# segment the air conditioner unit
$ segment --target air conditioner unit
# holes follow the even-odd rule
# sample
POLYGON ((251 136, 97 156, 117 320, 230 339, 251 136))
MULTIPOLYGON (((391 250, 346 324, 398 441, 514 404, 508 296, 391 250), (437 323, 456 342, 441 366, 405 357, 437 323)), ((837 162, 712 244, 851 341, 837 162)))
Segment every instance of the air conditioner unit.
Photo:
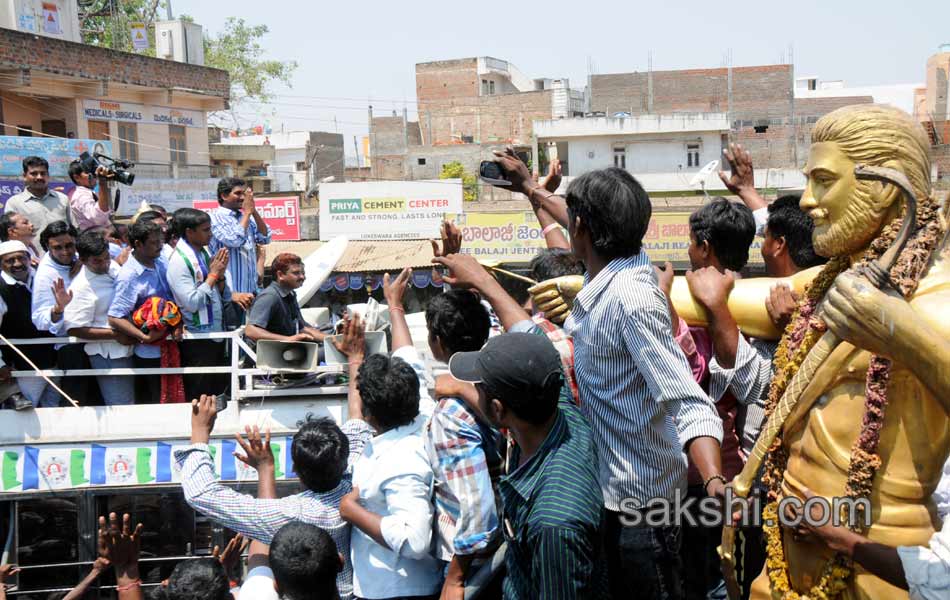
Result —
POLYGON ((199 24, 178 20, 160 21, 155 23, 156 53, 159 58, 197 65, 204 65, 203 29, 199 24))

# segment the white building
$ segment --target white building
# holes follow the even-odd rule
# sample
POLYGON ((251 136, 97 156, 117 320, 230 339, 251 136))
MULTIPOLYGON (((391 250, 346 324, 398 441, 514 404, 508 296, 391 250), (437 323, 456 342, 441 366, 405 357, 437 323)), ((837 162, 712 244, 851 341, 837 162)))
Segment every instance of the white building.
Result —
POLYGON ((266 144, 274 145, 275 151, 275 157, 273 163, 268 166, 267 173, 272 181, 272 190, 277 191, 306 191, 308 167, 307 162, 307 147, 310 136, 309 131, 293 131, 289 132, 276 132, 272 134, 222 138, 220 143, 224 145, 239 145, 258 146, 266 144))
MULTIPOLYGON (((544 148, 549 159, 561 159, 565 181, 589 171, 611 167, 623 168, 635 176, 648 192, 669 192, 699 190, 703 185, 695 179, 703 167, 719 160, 720 165, 701 180, 709 190, 725 190, 716 174, 722 161, 722 153, 729 140, 730 125, 727 113, 683 113, 662 115, 656 114, 621 117, 592 117, 535 121, 533 126, 540 147, 544 148)), ((805 184, 801 173, 792 169, 756 169, 756 180, 764 188, 800 188, 805 184)))
POLYGON ((871 96, 876 104, 887 104, 905 111, 914 115, 914 106, 915 90, 926 85, 922 83, 914 83, 862 86, 848 86, 844 80, 821 81, 816 77, 798 77, 795 81, 794 95, 796 99, 815 98, 826 98, 860 96, 871 96))

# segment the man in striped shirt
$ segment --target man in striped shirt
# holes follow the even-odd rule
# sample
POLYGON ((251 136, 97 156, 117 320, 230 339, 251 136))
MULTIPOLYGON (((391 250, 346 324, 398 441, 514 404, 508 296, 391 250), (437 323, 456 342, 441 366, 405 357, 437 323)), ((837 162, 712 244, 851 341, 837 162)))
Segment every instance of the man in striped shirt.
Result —
POLYGON ((232 177, 225 177, 219 181, 217 193, 220 207, 211 211, 212 231, 213 237, 209 246, 210 254, 214 255, 222 248, 227 248, 230 254, 228 267, 229 283, 233 292, 244 293, 258 293, 257 260, 257 244, 268 245, 271 240, 271 232, 254 205, 253 192, 248 189, 245 180, 232 177))
POLYGON ((507 571, 503 587, 505 600, 568 599, 608 598, 603 542, 603 502, 597 486, 597 453, 591 430, 566 389, 559 355, 550 342, 535 328, 534 333, 507 333, 490 339, 481 351, 454 353, 448 365, 455 379, 476 385, 479 410, 497 426, 507 428, 515 441, 499 490, 503 503, 503 530, 508 545, 505 558, 507 571))
POLYGON ((679 557, 681 529, 672 522, 656 528, 643 524, 643 510, 657 501, 672 502, 686 493, 686 452, 701 474, 708 495, 722 495, 725 483, 720 464, 722 423, 710 399, 694 381, 685 357, 673 341, 669 312, 647 254, 640 249, 651 217, 651 201, 639 183, 626 171, 614 168, 588 173, 571 182, 566 200, 546 191, 533 182, 525 165, 510 150, 497 158, 513 190, 524 192, 532 203, 538 203, 569 231, 574 252, 587 266, 584 286, 564 327, 575 342, 575 367, 584 414, 590 420, 600 457, 600 482, 608 515, 607 545, 611 584, 615 597, 627 597, 633 589, 645 598, 682 598, 683 567, 679 557))

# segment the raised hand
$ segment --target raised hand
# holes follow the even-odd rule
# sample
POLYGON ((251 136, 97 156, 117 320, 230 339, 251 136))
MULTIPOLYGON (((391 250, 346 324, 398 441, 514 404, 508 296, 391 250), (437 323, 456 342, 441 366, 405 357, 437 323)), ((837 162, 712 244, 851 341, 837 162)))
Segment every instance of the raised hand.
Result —
POLYGON ((741 195, 749 190, 754 190, 754 174, 752 161, 750 153, 738 144, 730 144, 728 148, 724 150, 724 155, 731 168, 731 173, 727 176, 723 169, 719 171, 719 177, 732 194, 741 195))
POLYGON ((123 514, 121 526, 117 515, 113 511, 108 518, 108 524, 105 516, 99 516, 98 547, 99 556, 111 562, 117 573, 124 572, 137 565, 139 557, 140 537, 143 526, 140 522, 132 531, 131 524, 131 518, 129 514, 123 514))
POLYGON ((766 309, 769 315, 770 319, 779 331, 784 331, 797 307, 799 296, 785 284, 777 284, 771 288, 769 296, 765 298, 766 309))
POLYGON ((52 312, 58 314, 62 314, 73 297, 72 291, 67 290, 63 279, 59 277, 51 288, 54 298, 55 303, 52 312))
POLYGON ((550 162, 548 175, 543 185, 545 190, 551 193, 556 193, 562 181, 562 167, 560 159, 555 159, 550 162))
POLYGON ((215 424, 217 411, 215 396, 209 395, 201 395, 200 399, 192 399, 192 413, 191 424, 192 428, 191 443, 208 443, 215 424))
POLYGON ((233 568, 237 563, 243 553, 247 548, 252 540, 245 538, 242 534, 238 533, 230 540, 223 551, 220 550, 219 546, 215 546, 212 552, 212 557, 217 558, 223 567, 226 573, 230 573, 233 568))
POLYGON ((478 289, 485 281, 492 278, 485 269, 473 256, 461 254, 454 254, 449 256, 437 257, 432 262, 448 268, 450 272, 443 277, 445 282, 453 287, 478 289))
POLYGON ((515 153, 512 147, 507 147, 504 152, 499 151, 495 151, 495 161, 501 168, 505 178, 511 185, 511 189, 527 195, 538 185, 532 178, 531 174, 526 165, 515 153))
POLYGON ((462 243, 462 235, 460 229, 451 221, 445 220, 442 225, 441 230, 442 248, 440 249, 437 240, 431 240, 434 257, 446 256, 452 254, 456 254, 460 251, 462 243))
POLYGON ((392 309, 393 307, 402 308, 404 297, 410 279, 413 271, 410 267, 405 267, 397 277, 391 278, 389 273, 384 274, 383 285, 384 296, 388 306, 392 309))
POLYGON ((365 327, 358 314, 353 317, 345 320, 343 326, 341 333, 341 337, 332 340, 335 347, 342 354, 348 357, 350 362, 361 361, 365 353, 365 327))
POLYGON ((244 456, 236 452, 233 455, 240 461, 256 470, 267 467, 274 468, 274 457, 270 446, 271 434, 269 428, 265 429, 263 437, 258 426, 256 425, 252 428, 246 425, 245 430, 246 440, 238 433, 235 434, 236 441, 244 451, 244 456))
POLYGON ((660 290, 669 298, 671 292, 674 276, 674 271, 672 263, 670 261, 666 261, 663 267, 654 266, 654 270, 657 276, 660 290))

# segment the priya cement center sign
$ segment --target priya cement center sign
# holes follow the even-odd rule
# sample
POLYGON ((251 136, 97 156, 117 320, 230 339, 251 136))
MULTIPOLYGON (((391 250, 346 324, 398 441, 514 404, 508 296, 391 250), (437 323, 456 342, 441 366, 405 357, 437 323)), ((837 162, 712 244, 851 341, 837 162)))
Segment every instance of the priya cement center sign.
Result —
POLYGON ((438 237, 441 223, 446 214, 462 213, 462 182, 458 178, 432 181, 341 183, 322 184, 320 190, 320 239, 326 241, 340 235, 345 235, 351 240, 383 240, 422 239, 438 237))

